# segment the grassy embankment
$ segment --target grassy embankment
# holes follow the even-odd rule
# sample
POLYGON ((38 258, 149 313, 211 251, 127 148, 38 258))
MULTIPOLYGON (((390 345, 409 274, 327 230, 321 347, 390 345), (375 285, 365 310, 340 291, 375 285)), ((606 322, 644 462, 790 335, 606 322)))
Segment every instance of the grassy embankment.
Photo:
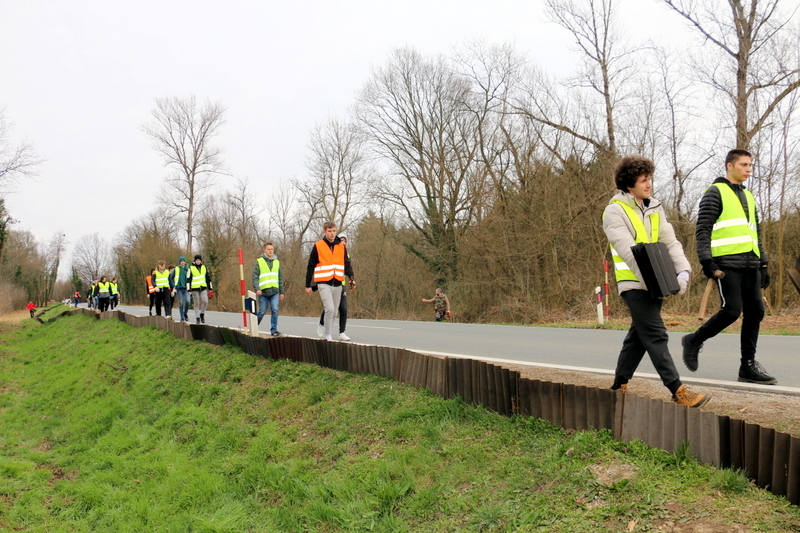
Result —
POLYGON ((146 532, 342 531, 411 532, 532 531, 700 531, 740 531, 730 524, 748 524, 748 531, 796 531, 800 524, 800 509, 751 486, 740 474, 699 465, 682 454, 670 455, 637 443, 617 443, 605 432, 566 433, 538 419, 507 418, 378 377, 347 374, 303 364, 254 358, 231 348, 177 340, 162 330, 133 328, 114 320, 98 321, 77 315, 44 325, 25 319, 20 326, 0 325, 0 531, 146 532))

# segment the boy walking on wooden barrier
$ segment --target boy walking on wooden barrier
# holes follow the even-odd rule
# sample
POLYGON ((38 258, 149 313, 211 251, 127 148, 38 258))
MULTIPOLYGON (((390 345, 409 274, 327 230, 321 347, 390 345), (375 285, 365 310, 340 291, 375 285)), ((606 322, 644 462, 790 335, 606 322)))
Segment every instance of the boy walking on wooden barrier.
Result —
POLYGON ((275 247, 271 241, 264 244, 263 254, 256 260, 252 275, 252 283, 258 298, 258 310, 257 319, 260 324, 269 307, 271 316, 270 327, 271 336, 281 336, 277 328, 279 307, 279 302, 284 299, 284 283, 280 261, 275 254, 275 247))
POLYGON ((662 204, 651 196, 654 165, 650 159, 637 156, 628 156, 621 160, 615 169, 615 184, 621 192, 614 196, 603 212, 603 229, 610 243, 618 291, 630 312, 632 322, 620 351, 612 390, 625 390, 646 351, 663 382, 672 394, 672 400, 681 405, 700 407, 710 399, 710 395, 693 393, 683 385, 668 348, 668 336, 661 314, 663 299, 651 296, 642 280, 642 275, 631 250, 637 243, 660 242, 665 244, 676 270, 681 294, 685 292, 688 284, 691 268, 671 225, 667 220, 662 204))
POLYGON ((306 282, 306 291, 307 295, 312 295, 312 283, 315 283, 324 307, 324 340, 332 340, 332 329, 333 319, 340 304, 343 283, 345 274, 349 277, 351 289, 355 287, 354 274, 344 245, 337 235, 337 225, 332 222, 326 222, 323 227, 325 237, 315 243, 310 254, 307 267, 306 282))
POLYGON ((686 367, 693 372, 698 369, 698 357, 704 342, 716 335, 743 315, 740 346, 741 355, 738 381, 762 384, 776 384, 777 380, 767 372, 755 359, 760 324, 765 314, 762 291, 769 286, 768 257, 763 249, 755 199, 743 185, 750 175, 752 168, 752 156, 747 150, 733 149, 726 156, 726 176, 717 178, 706 191, 700 201, 696 230, 697 250, 704 274, 718 284, 722 308, 695 332, 682 338, 683 358, 686 367))

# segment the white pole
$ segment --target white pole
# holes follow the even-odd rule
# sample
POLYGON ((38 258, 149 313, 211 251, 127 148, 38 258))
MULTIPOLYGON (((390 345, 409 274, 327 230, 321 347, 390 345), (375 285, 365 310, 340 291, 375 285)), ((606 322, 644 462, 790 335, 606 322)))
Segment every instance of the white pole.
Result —
POLYGON ((596 298, 596 305, 598 324, 602 326, 604 324, 603 309, 602 294, 602 290, 600 286, 595 288, 596 298))

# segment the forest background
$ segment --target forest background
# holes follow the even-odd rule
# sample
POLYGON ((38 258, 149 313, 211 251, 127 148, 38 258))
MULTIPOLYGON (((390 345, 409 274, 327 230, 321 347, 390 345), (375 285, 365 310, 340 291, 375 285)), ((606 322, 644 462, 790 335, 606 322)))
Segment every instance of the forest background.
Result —
MULTIPOLYGON (((734 146, 754 153, 754 172, 747 185, 758 201, 765 249, 769 251, 773 283, 765 294, 776 312, 797 307, 798 296, 785 272, 800 255, 800 214, 798 210, 800 41, 797 13, 784 11, 779 0, 661 0, 692 29, 695 39, 676 51, 622 36, 639 33, 619 26, 614 0, 546 0, 548 16, 569 33, 583 60, 571 76, 554 80, 510 45, 465 44, 449 57, 423 55, 411 48, 397 49, 372 72, 346 116, 329 118, 310 133, 305 176, 289 180, 262 199, 253 194, 250 182, 227 173, 223 147, 215 143, 226 117, 225 103, 182 96, 156 99, 151 120, 141 127, 166 165, 157 207, 109 242, 94 233, 77 239, 67 279, 57 279, 67 242, 59 232, 44 244, 15 223, 0 197, 0 311, 69 297, 75 289, 85 295, 89 281, 102 275, 119 277, 122 303, 141 304, 146 301, 144 278, 160 258, 175 265, 179 257, 200 254, 212 272, 216 294, 211 309, 240 311, 238 249, 244 250, 246 282, 265 241, 274 241, 283 268, 287 297, 281 304, 282 314, 315 315, 320 303, 302 294, 310 245, 321 237, 322 223, 332 219, 347 236, 358 285, 350 300, 350 315, 357 318, 424 319, 431 310, 419 301, 439 286, 448 293, 458 321, 530 323, 589 317, 594 311, 594 288, 604 282, 603 263, 610 258, 599 216, 615 191, 611 172, 621 155, 640 154, 656 161, 655 195, 664 205, 696 273, 686 297, 669 300, 670 312, 695 311, 705 284, 695 255, 694 220, 699 197, 716 176, 724 175, 724 155, 734 146)), ((38 160, 33 143, 13 143, 8 119, 0 112, 0 184, 3 195, 35 173, 38 160)), ((612 285, 612 309, 622 310, 612 285)))

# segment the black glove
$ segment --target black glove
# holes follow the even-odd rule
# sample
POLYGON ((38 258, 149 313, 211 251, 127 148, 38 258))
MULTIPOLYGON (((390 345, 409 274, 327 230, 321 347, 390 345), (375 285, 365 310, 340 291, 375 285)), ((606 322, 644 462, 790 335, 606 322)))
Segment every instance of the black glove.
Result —
POLYGON ((702 260, 701 263, 703 272, 706 277, 711 279, 715 279, 715 274, 714 276, 715 271, 720 270, 716 263, 712 259, 702 260))
POLYGON ((768 271, 768 268, 765 264, 761 269, 761 289, 765 289, 769 287, 771 281, 771 277, 768 271))

